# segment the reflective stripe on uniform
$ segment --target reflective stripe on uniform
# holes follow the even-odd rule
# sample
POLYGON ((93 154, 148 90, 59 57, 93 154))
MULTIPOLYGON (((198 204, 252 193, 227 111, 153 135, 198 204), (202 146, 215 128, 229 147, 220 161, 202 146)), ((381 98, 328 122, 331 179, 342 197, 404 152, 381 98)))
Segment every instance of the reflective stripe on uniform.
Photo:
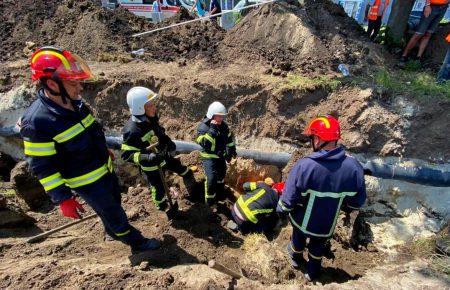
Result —
POLYGON ((232 142, 225 145, 228 147, 230 147, 235 146, 235 142, 232 142))
POLYGON ((130 230, 127 230, 127 231, 119 233, 115 233, 115 234, 117 237, 121 237, 126 235, 130 233, 130 230))
POLYGON ((211 199, 215 198, 216 194, 215 193, 212 195, 211 196, 208 192, 208 180, 206 176, 205 175, 205 180, 204 184, 205 188, 205 201, 206 203, 207 199, 211 199))
POLYGON ((126 151, 140 151, 140 149, 136 147, 131 146, 126 144, 122 144, 121 146, 121 150, 126 151))
POLYGON ((151 188, 151 193, 152 199, 154 203, 157 207, 159 210, 160 204, 161 204, 167 200, 167 196, 166 198, 165 194, 161 200, 157 200, 156 194, 157 194, 156 188, 153 185, 151 188))
POLYGON ((155 171, 159 169, 161 167, 165 166, 166 164, 166 162, 164 161, 162 161, 159 166, 158 168, 158 165, 154 166, 146 167, 141 165, 141 169, 144 171, 155 171))
POLYGON ((185 176, 190 170, 188 167, 184 172, 179 175, 181 176, 185 176))
POLYGON ((204 152, 200 152, 201 157, 206 158, 219 158, 219 156, 218 155, 204 152))
POLYGON ((65 182, 68 187, 72 188, 76 188, 85 185, 90 184, 96 181, 109 172, 112 172, 112 161, 110 157, 107 164, 105 164, 98 168, 90 172, 80 176, 68 179, 64 179, 65 182))
POLYGON ((36 142, 24 141, 24 152, 26 155, 33 156, 49 156, 54 155, 57 153, 55 147, 55 143, 53 142, 36 142))
POLYGON ((323 257, 319 257, 314 255, 309 252, 308 251, 308 255, 312 258, 317 260, 321 260, 322 258, 323 257))
POLYGON ((146 141, 150 142, 152 137, 155 135, 153 130, 151 130, 145 134, 141 139, 144 143, 146 141))
POLYGON ((39 181, 42 185, 43 186, 45 191, 47 192, 63 184, 64 184, 64 180, 59 172, 56 173, 49 176, 39 180, 39 181))
POLYGON ((307 196, 309 193, 309 198, 308 203, 306 207, 305 214, 303 218, 302 224, 300 225, 296 222, 291 214, 289 214, 292 224, 298 228, 298 229, 307 234, 318 237, 328 237, 332 235, 334 231, 338 217, 341 206, 343 201, 346 196, 354 196, 358 192, 343 192, 339 193, 331 192, 323 192, 315 191, 310 189, 303 193, 302 192, 302 196, 307 196), (339 199, 334 218, 333 223, 328 234, 323 234, 313 233, 307 230, 307 229, 316 197, 323 198, 332 198, 339 199))
POLYGON ((88 114, 81 122, 76 124, 68 129, 57 135, 53 138, 56 142, 61 143, 65 142, 75 137, 81 133, 87 128, 94 123, 95 119, 91 114, 88 114))
POLYGON ((133 154, 133 162, 137 164, 140 164, 139 160, 140 156, 140 152, 137 152, 133 154))
POLYGON ((265 189, 261 189, 261 190, 256 193, 256 194, 244 201, 243 196, 239 197, 237 202, 240 208, 249 221, 256 223, 258 222, 256 215, 262 213, 268 213, 273 212, 273 209, 260 209, 252 210, 249 208, 249 204, 253 202, 262 197, 265 193, 265 189))
POLYGON ((203 134, 205 135, 201 135, 196 139, 197 143, 200 143, 203 139, 207 139, 211 144, 211 151, 214 151, 215 150, 216 142, 214 138, 208 134, 203 134))
POLYGON ((280 199, 278 203, 278 205, 284 210, 282 211, 286 211, 288 212, 293 210, 293 208, 290 208, 286 207, 282 200, 280 199))
POLYGON ((304 250, 299 251, 295 250, 293 244, 291 240, 290 245, 290 247, 293 252, 296 253, 302 253, 303 251, 304 250))
POLYGON ((252 191, 257 189, 257 183, 255 182, 250 182, 249 185, 250 190, 252 191))

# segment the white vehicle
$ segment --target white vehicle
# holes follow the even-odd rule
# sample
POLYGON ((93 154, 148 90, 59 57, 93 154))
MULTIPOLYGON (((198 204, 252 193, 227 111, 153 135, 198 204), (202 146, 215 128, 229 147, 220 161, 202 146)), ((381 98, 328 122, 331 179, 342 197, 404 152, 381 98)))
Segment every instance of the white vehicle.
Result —
MULTIPOLYGON (((174 5, 170 5, 167 0, 162 0, 162 6, 155 0, 102 0, 102 6, 112 9, 119 7, 119 6, 124 8, 136 15, 145 17, 153 22, 159 22, 163 20, 171 17, 175 15, 180 9, 180 7, 174 5)), ((176 2, 176 0, 168 0, 171 2, 176 2)))

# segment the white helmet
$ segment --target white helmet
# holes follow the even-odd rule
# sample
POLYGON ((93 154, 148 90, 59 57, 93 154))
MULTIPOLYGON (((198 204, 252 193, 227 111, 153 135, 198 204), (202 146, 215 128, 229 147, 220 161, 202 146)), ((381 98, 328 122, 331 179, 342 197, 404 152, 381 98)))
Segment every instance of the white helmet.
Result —
POLYGON ((208 110, 206 114, 206 116, 208 119, 212 119, 214 115, 219 115, 226 116, 227 114, 227 110, 223 104, 217 101, 216 101, 209 105, 208 110))
POLYGON ((127 103, 130 109, 131 114, 134 116, 140 116, 145 114, 145 111, 144 106, 147 102, 155 100, 158 95, 148 88, 138 86, 130 89, 127 93, 127 103))

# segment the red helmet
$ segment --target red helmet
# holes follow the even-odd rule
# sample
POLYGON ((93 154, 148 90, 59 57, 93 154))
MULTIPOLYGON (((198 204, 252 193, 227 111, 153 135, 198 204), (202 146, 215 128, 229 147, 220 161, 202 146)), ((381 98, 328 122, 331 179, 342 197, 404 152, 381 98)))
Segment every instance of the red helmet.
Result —
POLYGON ((39 80, 44 77, 55 78, 62 80, 77 80, 84 81, 92 79, 93 75, 85 61, 77 55, 73 54, 66 50, 62 50, 52 47, 43 47, 36 50, 33 54, 31 60, 31 64, 32 80, 39 80))
POLYGON ((304 133, 305 135, 310 136, 315 135, 325 141, 336 141, 340 139, 340 126, 338 120, 333 117, 329 115, 324 116, 320 116, 313 119, 305 130, 304 133))
POLYGON ((279 183, 274 183, 272 186, 272 188, 276 190, 279 195, 281 195, 283 190, 285 186, 285 183, 283 182, 277 182, 279 183))

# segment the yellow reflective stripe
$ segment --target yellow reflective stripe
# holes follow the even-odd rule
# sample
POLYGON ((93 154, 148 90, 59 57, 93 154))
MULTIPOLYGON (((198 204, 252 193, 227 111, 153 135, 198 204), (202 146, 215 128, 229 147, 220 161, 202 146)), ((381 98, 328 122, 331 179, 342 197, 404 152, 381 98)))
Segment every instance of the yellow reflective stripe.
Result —
POLYGON ((39 181, 47 192, 65 183, 60 173, 58 172, 54 174, 39 180, 39 181))
POLYGON ((126 235, 130 233, 130 230, 127 230, 127 231, 119 233, 115 233, 115 234, 117 237, 121 237, 126 235))
POLYGON ((263 195, 264 195, 265 191, 265 189, 262 189, 259 191, 254 195, 246 200, 245 201, 245 202, 247 205, 253 202, 258 199, 263 195))
POLYGON ((302 253, 303 251, 304 250, 300 251, 295 250, 293 245, 291 241, 290 243, 290 246, 291 250, 295 253, 302 253))
POLYGON ((126 144, 122 144, 121 146, 121 150, 126 151, 140 151, 140 149, 136 147, 131 146, 126 144))
POLYGON ((188 167, 184 172, 179 175, 184 176, 190 171, 190 170, 188 167))
POLYGON ((206 158, 219 158, 219 156, 215 154, 206 153, 204 152, 200 152, 201 157, 206 158))
POLYGON ((316 256, 312 254, 309 252, 308 251, 308 255, 312 258, 318 260, 322 259, 322 257, 316 256))
POLYGON ((160 200, 157 200, 156 196, 157 192, 155 187, 153 185, 151 188, 151 193, 152 199, 155 205, 159 208, 160 204, 166 201, 167 200, 166 196, 162 196, 164 197, 160 200))
POLYGON ((230 147, 235 146, 235 142, 232 142, 225 145, 228 147, 230 147))
POLYGON ((249 186, 251 191, 258 189, 257 188, 257 183, 255 182, 250 182, 249 186))
POLYGON ((71 188, 75 188, 92 183, 96 181, 109 172, 112 172, 112 161, 110 157, 107 164, 105 164, 98 168, 86 174, 76 177, 68 179, 64 179, 65 182, 67 186, 71 188))
POLYGON ((140 164, 139 160, 140 156, 140 152, 137 152, 133 154, 133 162, 137 164, 140 164))
POLYGON ((252 213, 255 215, 263 213, 269 213, 273 212, 273 209, 255 209, 257 210, 252 210, 252 213))
POLYGON ((197 143, 200 143, 203 139, 207 139, 211 144, 211 151, 214 151, 215 150, 216 142, 214 138, 207 133, 203 135, 201 135, 196 139, 197 143))
POLYGON ((205 201, 206 203, 207 199, 210 199, 215 198, 216 194, 214 193, 213 195, 209 195, 208 188, 208 183, 207 176, 205 176, 205 183, 204 181, 205 191, 204 189, 205 193, 205 201))
POLYGON ((44 54, 48 54, 56 57, 60 59, 62 63, 66 70, 70 70, 71 68, 70 64, 66 57, 60 53, 55 51, 47 50, 43 50, 38 53, 32 58, 31 63, 34 63, 38 57, 44 54))
POLYGON ((82 120, 81 123, 82 124, 78 123, 68 129, 57 135, 53 138, 56 142, 61 143, 65 142, 75 137, 81 133, 95 121, 95 118, 90 114, 82 120))
POLYGON ((253 223, 257 223, 258 221, 256 217, 253 214, 248 207, 248 205, 244 201, 242 196, 240 196, 237 201, 238 204, 240 208, 243 212, 247 219, 253 223))
POLYGON ((152 136, 154 136, 155 135, 153 130, 151 130, 145 134, 141 139, 141 140, 145 142, 146 141, 150 141, 152 136))
POLYGON ((146 167, 141 165, 141 169, 144 171, 154 171, 159 169, 159 167, 162 167, 166 165, 166 162, 164 161, 162 161, 159 166, 158 168, 158 165, 154 166, 146 167))
POLYGON ((34 142, 24 141, 24 152, 26 155, 35 156, 49 156, 54 155, 56 154, 55 143, 53 142, 34 142))

